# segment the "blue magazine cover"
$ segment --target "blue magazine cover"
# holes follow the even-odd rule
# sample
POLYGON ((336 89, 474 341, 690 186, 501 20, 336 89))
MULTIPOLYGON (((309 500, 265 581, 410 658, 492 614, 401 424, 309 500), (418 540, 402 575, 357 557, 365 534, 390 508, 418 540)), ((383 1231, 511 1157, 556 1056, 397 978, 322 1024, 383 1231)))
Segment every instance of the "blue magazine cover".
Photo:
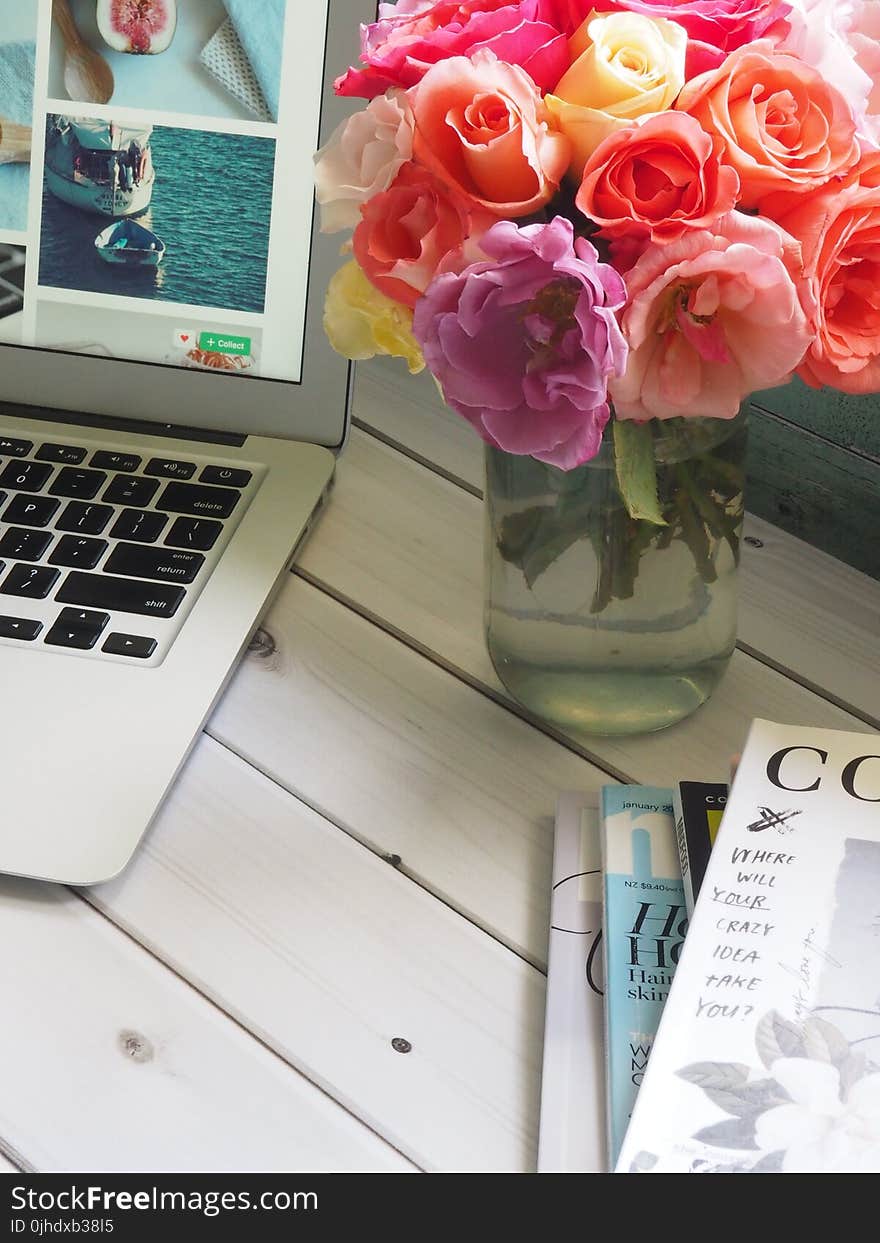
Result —
POLYGON ((603 897, 604 909, 605 1003, 608 1141, 610 1165, 614 1167, 633 1109, 687 929, 687 917, 676 836, 671 789, 637 786, 608 786, 603 789, 601 842, 604 872, 603 897))

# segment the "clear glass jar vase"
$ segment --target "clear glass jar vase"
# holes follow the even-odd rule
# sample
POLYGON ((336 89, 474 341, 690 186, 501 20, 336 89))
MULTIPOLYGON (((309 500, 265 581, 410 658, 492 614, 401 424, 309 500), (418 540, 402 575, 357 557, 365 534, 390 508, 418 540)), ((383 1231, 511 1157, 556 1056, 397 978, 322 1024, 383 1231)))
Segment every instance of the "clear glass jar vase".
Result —
POLYGON ((632 516, 620 488, 610 426, 596 459, 568 473, 529 457, 486 447, 485 528, 485 628, 489 653, 501 681, 519 703, 555 726, 598 734, 630 734, 662 729, 688 716, 707 700, 723 676, 736 644, 737 578, 742 530, 747 415, 746 406, 734 420, 699 418, 653 421, 650 425, 659 507, 665 525, 632 516))

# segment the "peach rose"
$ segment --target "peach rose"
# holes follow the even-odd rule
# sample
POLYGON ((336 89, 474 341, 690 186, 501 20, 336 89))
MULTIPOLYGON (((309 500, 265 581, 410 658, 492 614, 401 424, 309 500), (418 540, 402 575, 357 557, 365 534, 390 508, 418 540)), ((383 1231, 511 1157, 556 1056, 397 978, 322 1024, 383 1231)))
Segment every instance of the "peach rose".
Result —
POLYGON ((675 107, 696 117, 705 130, 723 140, 725 162, 736 168, 741 180, 741 207, 757 208, 764 196, 782 188, 804 193, 849 170, 860 157, 854 119, 846 100, 815 70, 794 56, 774 51, 772 43, 762 41, 732 52, 719 68, 687 83, 675 107))
POLYGON ((413 122, 406 95, 402 92, 392 92, 372 100, 366 108, 350 117, 336 128, 328 141, 315 156, 316 197, 322 209, 322 232, 330 233, 355 228, 360 220, 360 205, 389 186, 400 168, 412 156, 413 122))
POLYGON ((635 118, 669 109, 684 85, 687 38, 684 30, 674 22, 626 12, 600 15, 592 13, 568 41, 573 63, 545 101, 559 128, 572 141, 571 175, 580 180, 585 164, 601 142, 611 134, 630 126, 635 118))
POLYGON ((353 245, 355 257, 372 283, 388 296, 412 308, 430 283, 443 259, 463 246, 465 239, 480 237, 497 219, 487 212, 471 213, 461 198, 453 198, 443 184, 425 169, 410 163, 403 166, 389 189, 377 195, 361 208, 362 219, 354 234, 353 245))
POLYGON ((657 241, 671 241, 692 229, 705 229, 736 206, 740 180, 735 170, 720 163, 721 143, 707 135, 696 119, 686 114, 669 111, 649 118, 606 139, 588 161, 576 202, 580 210, 600 227, 602 237, 619 238, 639 231, 657 241))
POLYGON ((610 386, 617 417, 639 420, 685 416, 734 417, 748 393, 786 382, 803 359, 811 340, 810 316, 814 310, 806 283, 799 284, 800 250, 795 241, 769 221, 734 211, 717 223, 712 231, 693 231, 671 243, 649 246, 626 275, 628 301, 621 325, 631 351, 625 375, 610 386))
POLYGON ((501 217, 521 217, 535 212, 552 198, 569 163, 569 141, 551 128, 550 117, 532 80, 523 70, 500 61, 489 51, 480 51, 471 58, 457 56, 432 66, 411 93, 415 126, 414 152, 416 159, 463 199, 501 217))
POLYGON ((880 391, 880 153, 871 150, 845 180, 832 182, 807 195, 779 195, 767 200, 767 208, 802 245, 805 271, 810 280, 818 303, 815 333, 798 375, 814 389, 826 385, 854 395, 880 391))

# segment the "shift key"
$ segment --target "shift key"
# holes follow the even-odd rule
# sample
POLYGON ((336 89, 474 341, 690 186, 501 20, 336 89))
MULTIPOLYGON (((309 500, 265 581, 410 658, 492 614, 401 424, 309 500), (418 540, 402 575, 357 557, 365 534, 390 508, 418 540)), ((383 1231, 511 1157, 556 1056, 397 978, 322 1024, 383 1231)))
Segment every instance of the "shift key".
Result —
POLYGON ((218 518, 225 518, 231 515, 236 505, 241 499, 241 492, 235 489, 184 483, 176 481, 168 484, 161 496, 155 503, 156 509, 182 514, 218 518))
POLYGON ((79 605, 83 607, 165 618, 173 617, 185 597, 185 588, 168 584, 113 577, 76 571, 70 573, 55 598, 60 603, 79 605))

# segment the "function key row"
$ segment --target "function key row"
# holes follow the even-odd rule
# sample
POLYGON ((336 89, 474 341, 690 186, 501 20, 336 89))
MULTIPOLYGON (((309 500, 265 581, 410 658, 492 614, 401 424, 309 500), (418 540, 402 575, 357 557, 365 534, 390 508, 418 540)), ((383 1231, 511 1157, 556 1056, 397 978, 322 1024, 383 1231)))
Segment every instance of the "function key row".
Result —
MULTIPOLYGON (((50 443, 43 444, 34 452, 33 442, 21 439, 0 437, 0 456, 24 458, 33 455, 38 461, 77 466, 83 463, 88 455, 88 450, 82 447, 50 443)), ((114 471, 131 474, 139 470, 143 461, 140 455, 102 450, 92 452, 89 465, 97 470, 114 471)), ((149 461, 142 472, 147 476, 185 480, 191 479, 198 469, 197 464, 189 461, 155 457, 149 461)), ((199 478, 202 483, 243 489, 251 482, 252 472, 242 469, 223 466, 210 465, 203 468, 199 478)))

